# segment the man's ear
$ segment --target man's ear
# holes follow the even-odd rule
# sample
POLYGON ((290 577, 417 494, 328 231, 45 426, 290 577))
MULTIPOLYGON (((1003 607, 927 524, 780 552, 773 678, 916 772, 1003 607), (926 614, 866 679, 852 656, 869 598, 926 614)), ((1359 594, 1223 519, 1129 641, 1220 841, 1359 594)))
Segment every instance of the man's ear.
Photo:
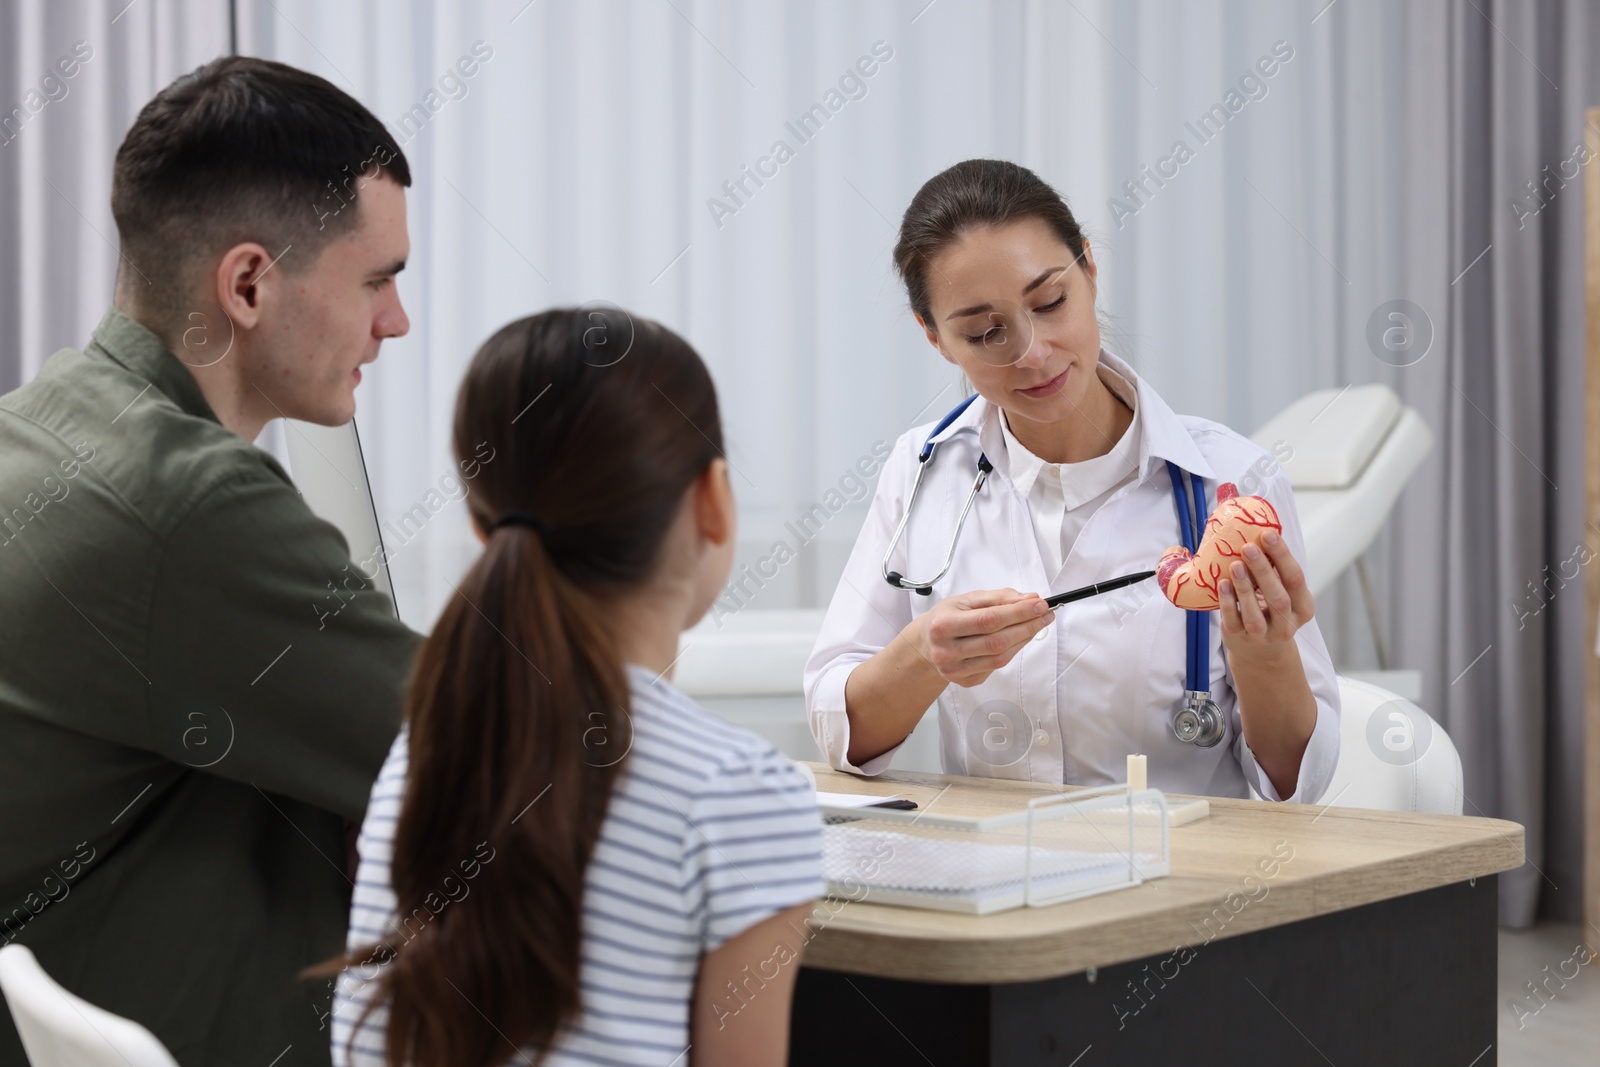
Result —
POLYGON ((720 546, 728 542, 734 535, 736 519, 736 507, 729 477, 729 469, 725 460, 720 457, 711 461, 696 482, 693 490, 696 522, 700 535, 712 544, 720 546))
POLYGON ((278 295, 277 284, 282 275, 273 269, 274 260, 264 247, 254 242, 243 242, 227 250, 217 263, 214 275, 216 300, 223 311, 239 328, 252 329, 259 323, 263 305, 278 295))

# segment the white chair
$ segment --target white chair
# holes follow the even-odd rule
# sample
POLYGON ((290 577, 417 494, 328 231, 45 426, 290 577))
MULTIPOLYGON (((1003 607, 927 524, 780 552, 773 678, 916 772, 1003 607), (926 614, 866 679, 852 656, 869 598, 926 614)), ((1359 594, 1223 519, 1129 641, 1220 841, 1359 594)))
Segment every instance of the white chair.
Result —
POLYGON ((142 1025, 99 1008, 64 989, 45 972, 29 949, 13 943, 0 950, 0 984, 32 1067, 179 1067, 162 1043, 142 1025))
MULTIPOLYGON (((804 666, 816 642, 825 612, 820 609, 748 609, 725 615, 712 614, 683 636, 674 672, 674 683, 712 712, 765 738, 793 760, 815 760, 820 758, 808 725, 801 684, 804 666)), ((937 772, 941 769, 938 715, 928 715, 895 756, 895 769, 937 772)))
POLYGON ((1340 754, 1331 783, 1319 803, 1335 806, 1409 812, 1461 815, 1463 808, 1463 769, 1457 750, 1442 727, 1414 703, 1371 683, 1340 677, 1338 681, 1341 704, 1340 754))
POLYGON ((1431 450, 1433 436, 1415 409, 1405 407, 1392 389, 1382 383, 1316 391, 1301 397, 1251 436, 1254 442, 1276 455, 1290 454, 1280 462, 1291 483, 1306 545, 1305 568, 1313 596, 1319 596, 1353 563, 1357 569, 1382 669, 1389 670, 1389 652, 1378 624, 1377 607, 1362 557, 1388 518, 1403 488, 1431 450))
POLYGON ((823 609, 748 609, 721 615, 715 609, 682 637, 682 651, 674 673, 675 684, 695 698, 737 696, 787 696, 800 694, 804 666, 817 640, 825 613, 823 609))

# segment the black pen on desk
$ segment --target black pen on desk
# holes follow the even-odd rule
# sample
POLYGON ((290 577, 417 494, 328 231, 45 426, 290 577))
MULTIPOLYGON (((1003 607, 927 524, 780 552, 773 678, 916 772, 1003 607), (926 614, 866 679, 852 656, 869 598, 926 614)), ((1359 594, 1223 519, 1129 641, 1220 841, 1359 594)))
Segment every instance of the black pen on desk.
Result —
POLYGON ((1053 609, 1065 604, 1129 586, 1154 576, 1156 571, 1145 571, 1122 576, 1052 596, 1045 599, 1046 606, 1053 609))
POLYGON ((915 802, 904 799, 892 799, 869 805, 866 807, 885 808, 897 810, 915 810, 918 806, 915 802))

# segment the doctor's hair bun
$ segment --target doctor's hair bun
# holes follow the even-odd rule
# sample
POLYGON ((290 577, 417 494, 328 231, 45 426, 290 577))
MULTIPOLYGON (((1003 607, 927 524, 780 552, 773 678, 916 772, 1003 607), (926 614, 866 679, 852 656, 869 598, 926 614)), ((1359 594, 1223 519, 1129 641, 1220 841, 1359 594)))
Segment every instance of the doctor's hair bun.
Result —
POLYGON ((933 259, 972 226, 997 225, 1035 217, 1049 225, 1069 249, 1076 261, 1083 259, 1085 244, 1080 225, 1061 196, 1028 168, 1003 160, 971 159, 954 165, 927 181, 914 196, 903 217, 893 259, 907 290, 910 306, 931 328, 933 324, 926 276, 933 259))

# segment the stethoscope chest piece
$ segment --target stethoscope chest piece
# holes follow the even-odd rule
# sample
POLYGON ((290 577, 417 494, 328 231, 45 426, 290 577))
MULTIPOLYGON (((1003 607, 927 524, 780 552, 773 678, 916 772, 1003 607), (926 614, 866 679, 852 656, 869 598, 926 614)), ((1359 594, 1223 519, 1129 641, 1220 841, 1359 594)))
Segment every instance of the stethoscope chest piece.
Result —
POLYGON ((1183 706, 1175 713, 1172 725, 1175 736, 1181 741, 1203 748, 1213 747, 1221 741, 1225 733, 1225 724, 1220 708, 1207 692, 1190 691, 1185 692, 1183 706))

